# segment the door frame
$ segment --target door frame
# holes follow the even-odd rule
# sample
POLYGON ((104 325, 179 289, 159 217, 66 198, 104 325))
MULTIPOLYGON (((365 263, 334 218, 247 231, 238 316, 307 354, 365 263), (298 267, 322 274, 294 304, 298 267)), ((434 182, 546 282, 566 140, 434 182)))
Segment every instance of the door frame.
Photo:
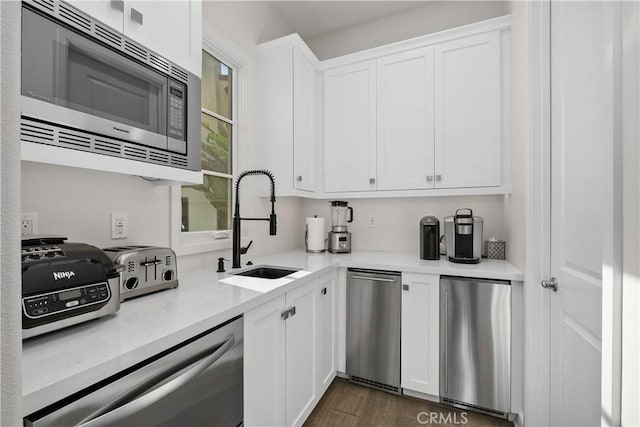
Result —
MULTIPOLYGON (((529 124, 527 134, 528 176, 526 208, 527 219, 526 224, 525 311, 525 346, 524 401, 526 425, 550 425, 550 301, 551 293, 540 286, 540 281, 550 277, 551 196, 551 133, 550 61, 551 55, 551 0, 538 2, 527 2, 525 22, 528 46, 527 67, 528 90, 524 100, 529 124)), ((610 196, 608 200, 609 208, 605 215, 610 225, 605 230, 603 263, 611 268, 603 268, 602 373, 601 399, 602 425, 620 425, 621 404, 622 276, 622 139, 621 84, 618 78, 613 88, 614 104, 618 107, 614 114, 614 139, 611 151, 607 153, 605 174, 611 177, 611 181, 606 183, 610 196)), ((621 42, 613 52, 614 72, 620 74, 621 42)))

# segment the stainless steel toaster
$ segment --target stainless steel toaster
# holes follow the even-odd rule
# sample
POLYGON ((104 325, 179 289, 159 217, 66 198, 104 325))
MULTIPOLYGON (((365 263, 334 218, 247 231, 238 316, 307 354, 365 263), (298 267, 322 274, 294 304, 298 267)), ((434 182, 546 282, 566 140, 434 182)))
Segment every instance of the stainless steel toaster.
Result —
POLYGON ((131 298, 166 289, 178 287, 177 268, 177 259, 173 250, 165 247, 147 246, 122 246, 103 249, 113 260, 117 264, 123 265, 124 269, 120 274, 120 302, 131 298))

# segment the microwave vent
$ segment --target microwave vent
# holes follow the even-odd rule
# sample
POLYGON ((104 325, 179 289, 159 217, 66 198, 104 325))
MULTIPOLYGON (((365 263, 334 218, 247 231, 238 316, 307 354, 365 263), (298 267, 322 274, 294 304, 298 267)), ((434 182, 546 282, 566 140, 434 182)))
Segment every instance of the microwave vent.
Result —
POLYGON ((31 142, 49 144, 54 141, 54 130, 48 127, 44 126, 40 126, 35 123, 26 123, 22 119, 21 128, 21 140, 31 142))
POLYGON ((148 62, 148 52, 143 48, 133 43, 128 40, 125 40, 124 48, 127 53, 136 58, 144 62, 148 62))
POLYGON ((188 169, 188 161, 186 155, 165 152, 129 143, 110 137, 97 135, 78 129, 73 129, 38 120, 33 120, 26 117, 21 117, 21 141, 36 143, 89 152, 132 160, 149 162, 166 166, 188 169))
POLYGON ((47 10, 53 13, 55 8, 55 5, 54 0, 32 0, 34 4, 38 5, 47 10))
POLYGON ((61 130, 58 137, 61 144, 65 146, 72 146, 68 148, 74 148, 78 147, 85 148, 90 148, 91 144, 91 138, 87 136, 84 136, 78 133, 73 133, 66 131, 61 130))
POLYGON ((119 48, 122 46, 122 37, 116 32, 103 25, 96 23, 95 27, 95 31, 94 35, 99 39, 104 42, 112 46, 119 48))
POLYGON ((188 80, 188 76, 186 72, 177 67, 173 65, 172 64, 171 71, 171 75, 176 78, 178 79, 186 82, 188 80))
POLYGON ((169 74, 169 63, 165 60, 164 59, 153 54, 150 55, 150 60, 151 64, 158 68, 166 74, 169 74))
POLYGON ((91 20, 79 13, 74 9, 68 6, 62 2, 58 2, 58 14, 59 18, 87 32, 91 32, 92 26, 91 20))
POLYGON ((146 150, 145 149, 129 146, 125 146, 124 151, 124 153, 125 157, 129 157, 130 158, 146 160, 147 156, 146 150))

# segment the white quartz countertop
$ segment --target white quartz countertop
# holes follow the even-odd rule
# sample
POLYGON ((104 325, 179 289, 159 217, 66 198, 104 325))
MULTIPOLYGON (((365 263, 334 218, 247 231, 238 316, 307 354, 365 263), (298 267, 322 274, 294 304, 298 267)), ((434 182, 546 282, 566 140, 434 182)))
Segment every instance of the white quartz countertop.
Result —
MULTIPOLYGON (((350 254, 308 254, 301 250, 254 257, 254 264, 289 267, 301 270, 288 277, 274 280, 256 279, 216 272, 215 266, 191 271, 179 271, 179 287, 125 301, 116 314, 27 340, 23 344, 23 413, 27 415, 154 355, 193 336, 241 314, 287 291, 338 267, 348 267, 522 281, 524 275, 507 262, 500 260, 483 260, 477 265, 452 264, 442 257, 440 261, 421 261, 417 253, 397 253, 366 251, 355 251, 350 254)), ((246 262, 252 256, 244 256, 246 262)))

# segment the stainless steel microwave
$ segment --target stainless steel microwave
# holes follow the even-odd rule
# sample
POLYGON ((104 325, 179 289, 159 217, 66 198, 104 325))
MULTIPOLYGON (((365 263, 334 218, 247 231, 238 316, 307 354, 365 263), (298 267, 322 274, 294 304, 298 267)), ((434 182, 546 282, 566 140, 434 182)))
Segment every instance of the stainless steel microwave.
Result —
POLYGON ((22 3, 21 140, 191 170, 200 170, 201 159, 200 122, 201 79, 64 2, 49 0, 33 0, 22 3))

